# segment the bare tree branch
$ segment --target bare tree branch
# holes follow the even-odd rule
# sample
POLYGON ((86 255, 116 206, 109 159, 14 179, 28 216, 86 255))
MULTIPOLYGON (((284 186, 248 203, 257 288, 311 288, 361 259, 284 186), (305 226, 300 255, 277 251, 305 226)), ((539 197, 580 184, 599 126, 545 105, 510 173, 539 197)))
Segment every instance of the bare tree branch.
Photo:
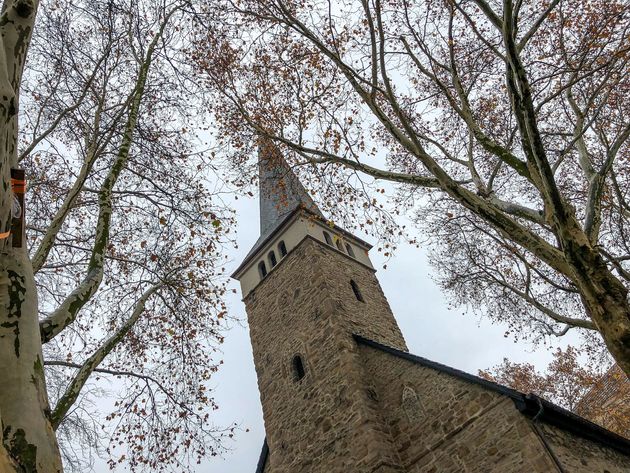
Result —
POLYGON ((94 352, 81 366, 79 370, 69 384, 65 392, 58 401, 50 416, 53 428, 56 429, 79 396, 81 390, 90 376, 99 365, 112 350, 118 345, 121 340, 134 326, 144 311, 146 303, 153 294, 162 287, 162 284, 158 284, 145 291, 138 301, 132 313, 125 323, 94 352))

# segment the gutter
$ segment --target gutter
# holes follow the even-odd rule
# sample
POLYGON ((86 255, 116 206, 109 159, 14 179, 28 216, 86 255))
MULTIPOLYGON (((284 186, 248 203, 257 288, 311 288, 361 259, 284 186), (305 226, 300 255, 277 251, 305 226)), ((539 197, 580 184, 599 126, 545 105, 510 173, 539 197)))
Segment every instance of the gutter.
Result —
POLYGON ((616 450, 626 455, 630 456, 630 440, 589 421, 534 394, 526 394, 519 393, 521 399, 513 399, 518 410, 524 415, 530 418, 535 422, 539 420, 562 429, 570 432, 580 437, 599 443, 616 450))
POLYGON ((544 409, 541 398, 536 397, 536 400, 539 406, 539 410, 536 414, 532 419, 532 425, 533 429, 540 439, 545 449, 551 458, 556 467, 560 473, 567 473, 560 461, 551 447, 542 429, 539 427, 538 422, 539 417, 543 415, 544 409))

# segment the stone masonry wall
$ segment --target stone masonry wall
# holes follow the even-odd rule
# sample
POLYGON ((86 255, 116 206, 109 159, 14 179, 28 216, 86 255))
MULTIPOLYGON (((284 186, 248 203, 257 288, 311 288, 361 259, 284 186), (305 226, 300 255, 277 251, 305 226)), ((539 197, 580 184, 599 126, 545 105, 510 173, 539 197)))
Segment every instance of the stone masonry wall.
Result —
POLYGON ((572 473, 630 473, 630 461, 628 457, 615 450, 577 436, 568 432, 549 425, 541 424, 540 428, 565 471, 572 473))
POLYGON ((376 349, 362 345, 361 350, 364 361, 373 381, 377 399, 397 447, 404 469, 410 473, 491 473, 545 473, 557 471, 541 442, 529 424, 529 420, 517 411, 511 399, 482 387, 394 356, 376 349))
POLYGON ((326 275, 327 283, 327 297, 335 302, 336 306, 337 318, 348 334, 360 334, 369 339, 394 347, 403 351, 407 351, 406 343, 374 271, 358 263, 348 256, 321 244, 315 244, 312 249, 319 254, 317 266, 326 275), (350 281, 355 281, 363 297, 365 302, 358 301, 355 296, 350 281))
POLYGON ((308 238, 290 252, 250 294, 245 300, 270 454, 266 471, 274 473, 312 473, 361 472, 388 473, 401 472, 400 460, 379 412, 371 399, 374 393, 366 388, 366 376, 352 332, 360 332, 371 338, 404 349, 405 344, 372 270, 312 239, 308 238), (297 354, 303 358, 306 374, 301 380, 295 381, 291 360, 297 354), (357 301, 350 285, 350 279, 355 280, 366 302, 357 301))
MULTIPOLYGON (((469 382, 356 342, 354 333, 406 352, 406 345, 373 271, 320 242, 308 237, 291 251, 245 299, 270 455, 265 467, 265 473, 543 473, 559 471, 530 420, 518 412, 510 398, 469 382), (298 354, 304 362, 306 376, 296 381, 291 359, 298 354), (365 302, 358 302, 350 285, 350 279, 357 283, 365 302)), ((545 437, 568 473, 618 473, 629 471, 621 454, 541 423, 545 437)))

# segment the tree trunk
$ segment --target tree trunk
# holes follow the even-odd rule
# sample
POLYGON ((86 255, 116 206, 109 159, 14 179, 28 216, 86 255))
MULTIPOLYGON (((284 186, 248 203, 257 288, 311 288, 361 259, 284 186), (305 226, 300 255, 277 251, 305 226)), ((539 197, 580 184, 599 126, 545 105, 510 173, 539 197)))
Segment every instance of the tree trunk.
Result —
POLYGON ((628 299, 628 289, 610 272, 601 256, 594 250, 584 245, 579 247, 577 244, 565 251, 571 264, 575 269, 575 280, 580 290, 582 301, 588 314, 596 325, 608 349, 616 362, 630 379, 630 305, 628 299))
POLYGON ((586 300, 586 296, 583 297, 584 303, 591 318, 599 327, 599 331, 602 336, 607 347, 616 362, 630 380, 630 310, 627 301, 616 301, 608 295, 602 297, 599 293, 594 301, 586 300))
MULTIPOLYGON (((18 471, 17 465, 13 461, 4 447, 4 445, 0 443, 0 471, 5 472, 12 473, 10 472, 18 471)), ((0 423, 2 418, 0 413, 0 423)))
POLYGON ((3 431, 3 444, 10 459, 0 451, 0 471, 27 473, 61 473, 62 465, 57 441, 49 419, 50 412, 45 383, 42 352, 39 329, 37 294, 30 261, 24 248, 12 248, 10 244, 5 244, 0 257, 0 361, 0 378, 2 385, 0 392, 0 409, 3 431), (12 459, 18 468, 3 465, 12 459))
POLYGON ((598 251, 592 247, 587 236, 568 209, 566 222, 557 224, 559 238, 567 263, 572 267, 573 279, 578 288, 582 302, 588 315, 596 325, 611 355, 630 379, 630 304, 628 300, 628 289, 612 273, 598 251))
MULTIPOLYGON (((31 263, 24 244, 14 248, 12 237, 0 239, 0 411, 3 434, 0 452, 0 469, 9 473, 13 471, 24 473, 61 473, 62 465, 57 441, 49 419, 50 412, 45 383, 41 340, 39 330, 37 292, 31 263)), ((10 182, 10 169, 17 167, 17 117, 21 79, 39 2, 35 0, 4 0, 2 8, 2 21, 0 27, 0 137, 0 234, 11 229, 12 215, 11 207, 14 197, 10 182)))

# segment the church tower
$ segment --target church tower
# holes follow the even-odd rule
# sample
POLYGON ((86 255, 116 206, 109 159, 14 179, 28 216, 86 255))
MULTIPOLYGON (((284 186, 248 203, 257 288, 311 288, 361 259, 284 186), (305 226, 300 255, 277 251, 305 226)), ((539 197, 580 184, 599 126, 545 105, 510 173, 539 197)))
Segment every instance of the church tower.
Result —
POLYGON ((240 281, 248 318, 269 450, 264 471, 278 473, 363 471, 377 473, 390 473, 402 471, 384 424, 376 405, 376 394, 362 365, 354 336, 359 335, 406 352, 406 344, 376 277, 368 253, 371 245, 327 221, 274 145, 266 142, 259 150, 260 194, 260 237, 233 276, 240 281))
POLYGON ((378 282, 368 254, 371 245, 327 221, 273 144, 267 143, 259 149, 261 236, 233 276, 240 281, 247 312, 267 438, 255 473, 569 473, 627 473, 630 462, 630 441, 591 423, 535 395, 522 393, 409 353, 404 340, 378 282))

